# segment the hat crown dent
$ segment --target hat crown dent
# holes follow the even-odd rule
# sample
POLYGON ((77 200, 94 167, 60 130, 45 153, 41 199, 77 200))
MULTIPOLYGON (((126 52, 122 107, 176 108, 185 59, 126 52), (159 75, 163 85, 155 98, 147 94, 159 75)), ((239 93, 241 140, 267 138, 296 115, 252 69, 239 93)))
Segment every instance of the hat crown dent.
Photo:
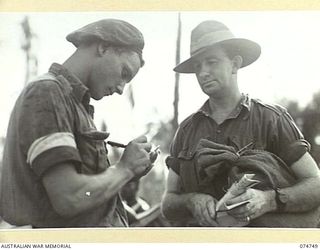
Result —
POLYGON ((233 38, 235 38, 233 34, 226 25, 217 21, 211 20, 207 21, 205 21, 201 23, 196 27, 193 30, 191 34, 190 53, 191 55, 204 48, 204 47, 211 46, 209 45, 215 43, 233 38))
POLYGON ((208 20, 210 21, 205 21, 201 23, 193 29, 191 36, 191 40, 197 40, 201 38, 204 34, 212 32, 223 31, 227 31, 231 32, 227 26, 220 22, 212 20, 208 20))

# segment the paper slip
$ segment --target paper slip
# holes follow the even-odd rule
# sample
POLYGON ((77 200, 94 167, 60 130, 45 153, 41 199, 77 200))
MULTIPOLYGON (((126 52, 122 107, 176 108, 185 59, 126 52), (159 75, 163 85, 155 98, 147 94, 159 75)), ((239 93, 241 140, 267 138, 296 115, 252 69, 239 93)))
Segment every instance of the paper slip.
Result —
POLYGON ((217 211, 222 210, 226 210, 224 209, 219 209, 222 208, 224 206, 227 201, 235 197, 240 195, 246 191, 247 189, 252 187, 259 183, 260 181, 253 179, 254 178, 254 174, 244 174, 241 179, 237 182, 234 182, 231 186, 227 192, 218 202, 216 207, 217 211))
POLYGON ((242 205, 248 204, 249 202, 249 200, 247 200, 234 204, 228 205, 224 204, 224 205, 226 209, 227 210, 231 210, 242 205))

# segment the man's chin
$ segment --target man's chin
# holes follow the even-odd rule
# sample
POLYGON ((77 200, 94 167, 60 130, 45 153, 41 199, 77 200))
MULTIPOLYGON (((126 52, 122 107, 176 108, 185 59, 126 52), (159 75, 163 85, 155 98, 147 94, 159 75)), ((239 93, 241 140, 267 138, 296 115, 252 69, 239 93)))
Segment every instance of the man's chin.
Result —
POLYGON ((95 100, 100 100, 105 97, 108 96, 110 96, 114 94, 115 93, 109 92, 108 93, 104 93, 103 95, 99 93, 100 94, 94 95, 90 96, 95 100))
POLYGON ((212 86, 208 86, 204 88, 202 88, 202 91, 207 95, 214 95, 219 94, 220 90, 220 88, 219 87, 215 85, 210 85, 212 86))
POLYGON ((102 99, 104 96, 91 96, 94 100, 98 100, 97 101, 102 99))
POLYGON ((202 89, 203 93, 209 96, 215 94, 215 91, 210 89, 202 89))

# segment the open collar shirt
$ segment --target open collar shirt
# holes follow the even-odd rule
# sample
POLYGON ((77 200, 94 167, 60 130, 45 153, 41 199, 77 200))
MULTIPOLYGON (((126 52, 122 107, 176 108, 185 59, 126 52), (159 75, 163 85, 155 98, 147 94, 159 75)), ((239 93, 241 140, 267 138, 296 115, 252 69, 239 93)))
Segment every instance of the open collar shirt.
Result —
POLYGON ((117 195, 101 206, 71 218, 63 218, 55 212, 42 183, 42 177, 49 169, 54 168, 58 163, 72 162, 79 174, 95 175, 105 171, 109 166, 106 149, 103 141, 92 140, 86 136, 86 132, 96 130, 93 120, 93 107, 89 104, 90 96, 87 87, 74 75, 61 65, 54 63, 50 68, 48 73, 40 77, 28 84, 19 97, 12 112, 9 124, 4 152, 1 188, 1 198, 0 211, 3 218, 11 224, 20 225, 30 224, 35 227, 67 227, 126 226, 126 216, 120 200, 117 195))
MULTIPOLYGON (((210 116, 211 111, 209 104, 209 100, 195 113, 186 118, 180 125, 171 146, 170 155, 166 160, 167 165, 180 176, 185 192, 195 192, 199 190, 200 179, 199 170, 193 161, 198 143, 202 138, 208 139, 221 144, 232 146, 237 150, 242 148, 249 144, 252 144, 251 149, 265 150, 273 153, 278 156, 289 166, 299 159, 303 154, 309 150, 309 143, 304 139, 302 134, 297 127, 288 112, 282 106, 267 104, 256 99, 252 99, 247 95, 243 94, 239 103, 226 119, 221 124, 217 124, 214 119, 210 116)), ((219 180, 226 183, 226 175, 219 180)))

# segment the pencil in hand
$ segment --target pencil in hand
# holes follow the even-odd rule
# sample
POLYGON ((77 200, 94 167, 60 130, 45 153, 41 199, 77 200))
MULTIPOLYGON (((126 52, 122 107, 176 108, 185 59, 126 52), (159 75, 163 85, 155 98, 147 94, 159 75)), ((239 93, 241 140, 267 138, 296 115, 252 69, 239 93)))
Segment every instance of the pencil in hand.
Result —
POLYGON ((120 143, 112 141, 107 141, 106 143, 113 147, 127 148, 126 147, 127 145, 120 143))

